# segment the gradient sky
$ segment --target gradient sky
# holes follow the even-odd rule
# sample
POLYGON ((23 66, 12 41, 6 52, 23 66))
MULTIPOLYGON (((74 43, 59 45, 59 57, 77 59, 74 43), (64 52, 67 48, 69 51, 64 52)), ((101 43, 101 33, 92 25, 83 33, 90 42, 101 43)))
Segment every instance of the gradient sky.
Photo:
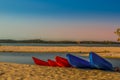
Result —
POLYGON ((116 41, 117 37, 114 33, 114 31, 118 28, 120 28, 120 0, 0 0, 0 39, 34 39, 53 40, 97 40, 101 41, 106 40, 116 41))

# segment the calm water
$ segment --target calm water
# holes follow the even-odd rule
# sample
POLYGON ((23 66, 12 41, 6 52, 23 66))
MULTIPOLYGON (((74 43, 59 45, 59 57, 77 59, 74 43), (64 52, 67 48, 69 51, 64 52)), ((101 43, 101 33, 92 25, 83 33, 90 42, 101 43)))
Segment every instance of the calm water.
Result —
MULTIPOLYGON (((0 55, 0 62, 8 62, 19 63, 30 64, 34 64, 34 63, 31 57, 34 56, 43 60, 52 59, 54 60, 54 57, 58 55, 58 56, 65 57, 66 53, 44 53, 46 54, 40 53, 15 53, 17 52, 13 53, 5 53, 1 52, 0 55)), ((112 66, 119 66, 120 68, 120 59, 106 59, 109 61, 114 65, 112 66)), ((80 56, 80 52, 79 54, 75 53, 74 55, 76 55, 80 57, 82 56, 80 56)), ((87 60, 88 60, 88 57, 82 57, 83 58, 87 60)))
POLYGON ((95 46, 100 47, 101 46, 105 46, 109 47, 110 46, 115 46, 113 47, 119 46, 120 48, 120 44, 52 44, 38 43, 0 43, 0 45, 2 45, 6 46, 4 45, 9 46, 92 46, 90 47, 95 46))

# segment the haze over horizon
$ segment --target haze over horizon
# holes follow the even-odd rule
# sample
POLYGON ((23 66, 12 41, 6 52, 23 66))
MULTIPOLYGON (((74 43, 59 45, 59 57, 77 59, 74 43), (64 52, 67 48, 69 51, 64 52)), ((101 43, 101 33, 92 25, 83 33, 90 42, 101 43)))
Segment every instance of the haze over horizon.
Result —
POLYGON ((120 4, 119 6, 120 1, 118 0, 111 0, 107 1, 103 0, 98 1, 94 0, 9 0, 11 1, 5 0, 0 0, 0 39, 15 39, 19 40, 26 39, 33 39, 52 40, 85 40, 90 41, 88 40, 101 41, 108 40, 112 41, 116 41, 118 36, 114 34, 114 31, 118 28, 120 28, 120 4))

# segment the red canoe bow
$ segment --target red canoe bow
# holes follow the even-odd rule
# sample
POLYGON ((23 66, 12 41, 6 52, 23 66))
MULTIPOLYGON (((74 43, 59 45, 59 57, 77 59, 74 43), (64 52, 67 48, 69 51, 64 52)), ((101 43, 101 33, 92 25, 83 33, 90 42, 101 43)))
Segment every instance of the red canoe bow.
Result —
POLYGON ((59 65, 55 62, 55 61, 48 59, 48 61, 49 65, 55 67, 59 65))
POLYGON ((57 64, 61 67, 71 67, 71 66, 68 61, 68 60, 62 57, 58 56, 56 56, 56 59, 55 57, 57 64))
POLYGON ((40 59, 36 58, 37 57, 32 57, 33 60, 36 65, 49 66, 49 63, 40 59))

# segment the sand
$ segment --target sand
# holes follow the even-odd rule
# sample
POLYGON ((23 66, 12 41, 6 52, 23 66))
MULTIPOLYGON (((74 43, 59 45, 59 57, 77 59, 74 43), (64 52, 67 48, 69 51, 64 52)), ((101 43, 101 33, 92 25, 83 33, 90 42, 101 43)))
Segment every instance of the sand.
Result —
POLYGON ((0 62, 0 80, 119 80, 120 78, 120 73, 116 72, 112 72, 99 70, 90 70, 84 69, 70 68, 54 67, 43 66, 33 65, 20 64, 10 63, 6 63, 0 62))
POLYGON ((120 47, 91 47, 77 46, 63 46, 65 47, 57 46, 0 46, 0 52, 27 52, 25 53, 34 52, 54 52, 52 53, 57 52, 64 52, 68 53, 66 52, 73 53, 88 53, 86 54, 82 54, 83 56, 87 56, 90 54, 87 54, 91 51, 95 52, 101 56, 105 57, 120 58, 120 47))
POLYGON ((63 47, 57 46, 0 46, 0 51, 4 51, 17 52, 88 52, 92 51, 99 52, 116 52, 116 53, 120 52, 120 47, 90 47, 76 46, 67 46, 63 47))

